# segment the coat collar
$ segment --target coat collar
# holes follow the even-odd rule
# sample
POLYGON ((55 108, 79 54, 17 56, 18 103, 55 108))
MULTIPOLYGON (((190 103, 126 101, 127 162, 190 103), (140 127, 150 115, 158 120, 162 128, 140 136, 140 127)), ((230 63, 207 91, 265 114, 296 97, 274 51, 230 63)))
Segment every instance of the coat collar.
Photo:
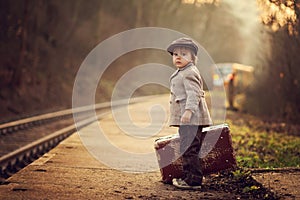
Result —
POLYGON ((181 68, 179 68, 171 75, 170 80, 175 76, 177 75, 179 71, 182 71, 188 68, 194 64, 192 63, 188 63, 185 67, 181 68))

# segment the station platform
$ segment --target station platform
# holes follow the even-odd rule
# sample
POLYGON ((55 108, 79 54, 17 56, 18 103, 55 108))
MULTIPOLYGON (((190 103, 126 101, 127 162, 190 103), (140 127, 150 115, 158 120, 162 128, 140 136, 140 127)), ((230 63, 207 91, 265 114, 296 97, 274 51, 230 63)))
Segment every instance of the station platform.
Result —
MULTIPOLYGON (((201 196, 211 197, 211 199, 221 194, 209 193, 192 193, 175 190, 172 185, 166 185, 160 182, 161 178, 160 173, 154 153, 154 143, 155 139, 163 135, 167 135, 176 133, 177 129, 168 127, 166 123, 156 135, 128 135, 128 130, 121 130, 138 126, 137 131, 144 127, 150 126, 150 129, 157 129, 156 124, 162 124, 153 119, 156 118, 167 121, 168 114, 169 98, 168 94, 162 96, 152 97, 140 103, 131 104, 128 108, 131 120, 135 123, 129 124, 123 124, 121 129, 115 121, 114 115, 120 116, 120 112, 124 113, 124 110, 120 110, 113 113, 109 113, 104 116, 97 122, 93 123, 70 136, 56 147, 37 160, 15 174, 7 180, 7 184, 0 185, 0 199, 96 199, 180 199, 183 195, 190 199, 197 199, 201 196), (135 158, 127 157, 121 158, 117 156, 117 160, 120 160, 120 170, 114 161, 111 165, 106 159, 104 163, 92 152, 95 145, 86 142, 84 138, 92 137, 91 141, 95 141, 93 134, 97 134, 99 124, 101 125, 101 129, 105 134, 106 139, 113 145, 103 143, 97 147, 99 152, 106 154, 106 158, 115 157, 109 148, 117 147, 120 151, 128 152, 133 155, 139 155, 148 154, 153 155, 142 160, 143 166, 140 162, 136 163, 135 158), (126 161, 129 167, 124 166, 124 161, 126 161), (162 110, 164 113, 163 117, 156 115, 161 115, 162 110), (150 164, 151 168, 147 168, 150 164)), ((230 194, 223 194, 221 196, 226 196, 230 194)))

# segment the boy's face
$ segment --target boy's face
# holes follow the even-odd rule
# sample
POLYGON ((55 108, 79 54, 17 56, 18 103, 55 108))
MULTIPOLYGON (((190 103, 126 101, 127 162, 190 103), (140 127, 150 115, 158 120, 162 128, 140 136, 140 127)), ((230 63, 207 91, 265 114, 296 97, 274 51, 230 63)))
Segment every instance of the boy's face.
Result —
POLYGON ((185 67, 188 63, 192 62, 192 54, 190 50, 186 48, 178 47, 179 48, 175 48, 173 52, 173 63, 177 68, 181 68, 185 67))

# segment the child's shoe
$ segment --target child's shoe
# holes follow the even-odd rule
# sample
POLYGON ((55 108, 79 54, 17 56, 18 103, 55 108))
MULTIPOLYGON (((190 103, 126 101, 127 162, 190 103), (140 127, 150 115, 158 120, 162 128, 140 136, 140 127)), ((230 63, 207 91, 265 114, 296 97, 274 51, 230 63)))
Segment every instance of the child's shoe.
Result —
POLYGON ((172 182, 175 187, 182 189, 195 190, 199 190, 201 189, 201 185, 193 186, 187 184, 184 180, 180 179, 173 179, 172 182))

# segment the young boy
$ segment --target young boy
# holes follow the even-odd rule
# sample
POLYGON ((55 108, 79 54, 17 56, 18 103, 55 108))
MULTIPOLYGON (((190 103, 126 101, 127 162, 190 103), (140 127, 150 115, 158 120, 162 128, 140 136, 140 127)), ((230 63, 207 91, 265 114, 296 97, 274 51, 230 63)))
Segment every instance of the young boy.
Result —
POLYGON ((171 93, 170 108, 170 126, 174 126, 179 127, 180 145, 180 150, 183 161, 183 175, 182 179, 173 179, 173 185, 182 189, 200 189, 201 187, 203 176, 200 163, 199 156, 201 145, 201 136, 203 127, 211 125, 212 123, 205 99, 204 97, 203 84, 200 74, 196 66, 198 47, 194 41, 188 38, 179 38, 171 43, 167 49, 167 51, 173 56, 173 63, 177 69, 170 77, 170 89, 171 93))

